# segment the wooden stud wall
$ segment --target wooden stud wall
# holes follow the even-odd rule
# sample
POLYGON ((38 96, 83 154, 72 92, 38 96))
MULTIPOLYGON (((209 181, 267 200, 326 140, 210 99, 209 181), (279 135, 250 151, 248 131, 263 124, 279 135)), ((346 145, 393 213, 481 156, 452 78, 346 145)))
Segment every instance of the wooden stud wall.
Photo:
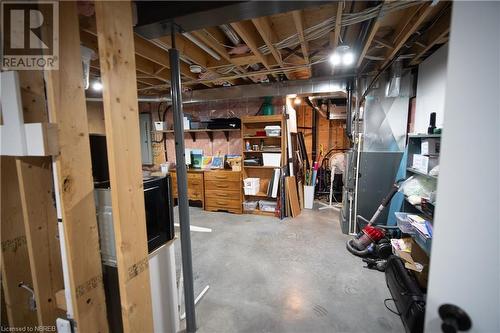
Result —
POLYGON ((56 171, 58 182, 64 231, 74 317, 80 332, 107 332, 108 328, 99 245, 99 241, 93 193, 93 186, 85 95, 82 83, 82 70, 80 58, 78 16, 75 2, 60 2, 60 32, 59 39, 60 47, 59 70, 46 72, 47 96, 51 118, 58 126, 60 154, 56 159, 56 171))
POLYGON ((2 285, 4 292, 6 311, 9 325, 13 327, 32 326, 37 325, 37 319, 36 312, 29 309, 28 305, 30 295, 28 291, 18 287, 19 282, 23 282, 29 286, 33 286, 25 231, 24 229, 23 218, 19 188, 17 177, 16 162, 14 157, 1 156, 1 241, 2 285))
POLYGON ((107 142, 115 239, 123 324, 124 332, 153 332, 153 327, 145 215, 140 146, 139 120, 135 65, 131 2, 95 2, 99 50, 103 88, 103 101, 107 142))
MULTIPOLYGON (((64 314, 56 308, 55 293, 63 287, 62 267, 61 265, 59 243, 57 239, 57 222, 55 206, 53 199, 52 170, 51 165, 53 160, 49 157, 27 157, 18 158, 16 162, 23 218, 30 263, 33 285, 35 291, 37 307, 37 317, 39 325, 54 325, 56 317, 64 314)), ((48 117, 46 109, 43 75, 41 71, 20 71, 19 76, 25 123, 36 122, 48 122, 48 117)))

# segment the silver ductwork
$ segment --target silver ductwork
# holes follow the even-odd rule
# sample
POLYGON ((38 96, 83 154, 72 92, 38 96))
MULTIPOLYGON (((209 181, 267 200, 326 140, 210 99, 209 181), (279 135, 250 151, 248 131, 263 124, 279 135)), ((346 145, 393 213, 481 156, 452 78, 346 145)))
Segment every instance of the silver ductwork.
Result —
POLYGON ((245 85, 197 90, 189 92, 183 94, 183 100, 191 102, 201 102, 215 100, 235 99, 246 98, 255 98, 267 96, 284 96, 292 94, 304 94, 327 93, 346 90, 346 79, 318 78, 307 80, 301 80, 245 85))
POLYGON ((241 41, 238 35, 237 34, 230 25, 226 24, 223 24, 219 26, 219 27, 232 43, 235 45, 241 44, 241 41))
MULTIPOLYGON (((183 94, 183 103, 200 103, 208 101, 249 98, 256 98, 268 96, 284 96, 293 94, 304 95, 323 93, 327 94, 333 92, 346 91, 346 79, 318 78, 307 80, 299 80, 269 83, 265 83, 206 89, 187 92, 183 94)), ((150 96, 138 96, 138 102, 171 102, 170 95, 162 97, 150 96)), ((102 98, 87 98, 87 101, 102 101, 102 98)))

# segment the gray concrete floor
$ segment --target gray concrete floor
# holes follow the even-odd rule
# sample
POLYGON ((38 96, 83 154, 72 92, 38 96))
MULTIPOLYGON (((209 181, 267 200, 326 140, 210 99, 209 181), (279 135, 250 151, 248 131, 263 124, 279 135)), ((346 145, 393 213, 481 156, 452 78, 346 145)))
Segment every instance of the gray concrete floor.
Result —
MULTIPOLYGON (((212 233, 191 232, 192 242, 195 298, 207 284, 211 287, 196 307, 198 333, 249 332, 405 332, 400 319, 385 308, 383 300, 390 297, 383 273, 366 269, 360 259, 346 252, 345 243, 349 237, 341 233, 336 210, 303 210, 299 217, 281 221, 276 218, 251 215, 206 212, 198 208, 190 207, 191 225, 212 228, 212 233)), ((176 243, 176 262, 180 266, 180 241, 176 243)))

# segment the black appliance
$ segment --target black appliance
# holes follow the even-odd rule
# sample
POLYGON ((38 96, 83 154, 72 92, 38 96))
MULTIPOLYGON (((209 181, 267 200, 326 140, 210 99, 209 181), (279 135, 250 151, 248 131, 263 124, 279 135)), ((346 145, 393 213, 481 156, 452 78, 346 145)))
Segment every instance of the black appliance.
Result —
POLYGON ((170 174, 163 177, 156 177, 146 178, 144 181, 144 195, 146 218, 146 225, 148 241, 148 251, 150 253, 168 241, 174 239, 174 222, 173 209, 172 184, 170 174))
MULTIPOLYGON (((170 175, 159 177, 147 177, 143 179, 146 220, 146 224, 148 243, 148 251, 150 253, 168 241, 174 238, 173 211, 172 183, 170 175)), ((90 142, 94 187, 100 191, 96 196, 97 211, 99 217, 107 216, 98 212, 106 207, 110 208, 111 204, 110 193, 105 193, 110 189, 108 159, 106 143, 106 137, 101 135, 90 135, 90 142)), ((112 219, 108 220, 100 217, 99 223, 104 224, 112 224, 112 219)), ((109 239, 114 240, 114 235, 100 235, 101 243, 103 239, 109 239)), ((100 227, 100 232, 102 232, 114 229, 100 227)))
POLYGON ((208 130, 209 129, 237 129, 241 128, 241 119, 237 118, 215 118, 210 120, 207 125, 208 130))
POLYGON ((389 256, 385 270, 386 282, 404 326, 407 333, 418 333, 423 332, 424 325, 425 305, 425 296, 420 289, 416 280, 412 274, 405 268, 402 260, 396 256, 389 256))
POLYGON ((95 187, 109 187, 109 171, 107 150, 106 141, 106 136, 102 135, 89 135, 91 153, 92 171, 94 183, 95 187))

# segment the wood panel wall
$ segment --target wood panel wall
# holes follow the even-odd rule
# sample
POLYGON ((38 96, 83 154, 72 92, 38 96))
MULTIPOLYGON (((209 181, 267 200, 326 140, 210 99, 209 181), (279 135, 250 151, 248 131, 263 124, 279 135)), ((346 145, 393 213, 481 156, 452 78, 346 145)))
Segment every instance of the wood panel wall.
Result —
MULTIPOLYGON (((332 148, 341 149, 345 149, 349 148, 349 141, 345 133, 345 120, 329 120, 317 114, 316 131, 317 142, 316 151, 319 152, 320 145, 323 145, 325 154, 332 148)), ((312 124, 312 108, 307 105, 302 105, 297 108, 297 125, 300 131, 304 132, 305 143, 309 158, 311 158, 312 148, 312 124)))

